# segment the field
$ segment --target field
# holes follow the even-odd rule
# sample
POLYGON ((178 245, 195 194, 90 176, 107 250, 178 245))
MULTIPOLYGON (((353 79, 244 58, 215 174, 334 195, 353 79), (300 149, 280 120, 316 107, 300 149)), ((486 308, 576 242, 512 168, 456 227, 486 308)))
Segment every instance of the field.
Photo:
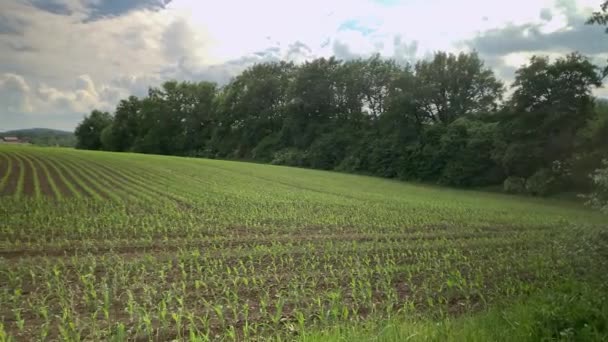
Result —
POLYGON ((577 204, 418 185, 361 176, 257 164, 172 157, 0 145, 0 340, 47 340, 221 340, 306 339, 309 332, 407 317, 431 321, 472 315, 509 301, 549 289, 569 279, 585 280, 606 269, 606 218, 577 204))

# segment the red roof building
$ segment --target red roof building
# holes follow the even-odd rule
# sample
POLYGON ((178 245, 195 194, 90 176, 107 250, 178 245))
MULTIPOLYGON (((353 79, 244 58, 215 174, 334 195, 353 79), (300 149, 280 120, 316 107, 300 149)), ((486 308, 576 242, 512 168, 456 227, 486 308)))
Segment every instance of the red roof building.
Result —
POLYGON ((8 143, 17 144, 23 143, 27 142, 17 137, 3 137, 0 141, 4 143, 8 143))

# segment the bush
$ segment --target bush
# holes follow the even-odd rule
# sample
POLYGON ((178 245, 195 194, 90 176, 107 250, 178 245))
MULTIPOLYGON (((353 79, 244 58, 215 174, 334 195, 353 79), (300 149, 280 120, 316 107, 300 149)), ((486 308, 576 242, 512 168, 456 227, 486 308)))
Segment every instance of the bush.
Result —
POLYGON ((279 151, 275 152, 272 159, 271 164, 277 165, 298 166, 307 166, 307 152, 303 151, 293 148, 286 148, 279 151))
POLYGON ((496 156, 498 163, 502 165, 506 174, 514 176, 525 177, 529 177, 542 166, 543 152, 541 147, 536 144, 530 143, 515 143, 507 146, 504 152, 497 152, 496 156))
POLYGON ((503 183, 503 190, 508 193, 520 194, 526 192, 526 182, 524 178, 511 176, 506 179, 503 183))
POLYGON ((551 193, 555 190, 556 183, 556 179, 553 174, 549 169, 544 168, 539 170, 531 176, 526 180, 525 185, 526 192, 532 195, 537 196, 545 196, 551 193))
POLYGON ((591 194, 583 196, 588 200, 587 203, 590 206, 598 209, 603 212, 608 213, 608 160, 603 160, 603 167, 595 170, 590 176, 593 186, 594 191, 591 194))
POLYGON ((257 160, 264 161, 272 161, 274 152, 280 144, 280 138, 279 134, 270 134, 262 139, 252 151, 252 158, 257 160))
POLYGON ((345 157, 335 169, 336 171, 347 172, 356 172, 361 170, 362 161, 360 157, 356 155, 349 155, 345 157))

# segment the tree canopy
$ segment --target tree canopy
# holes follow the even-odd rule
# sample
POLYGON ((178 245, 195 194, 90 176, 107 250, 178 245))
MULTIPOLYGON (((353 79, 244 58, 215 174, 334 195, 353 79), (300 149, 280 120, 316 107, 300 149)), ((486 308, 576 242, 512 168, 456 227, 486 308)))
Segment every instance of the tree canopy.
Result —
MULTIPOLYGON (((601 5, 600 7, 600 11, 598 11, 594 12, 587 22, 589 24, 608 25, 608 1, 604 1, 601 5)), ((606 30, 607 30, 608 33, 608 27, 606 30)))
POLYGON ((591 186, 587 175, 607 157, 607 150, 596 142, 605 140, 607 124, 605 104, 594 101, 592 90, 601 85, 602 76, 597 66, 578 53, 551 61, 548 57, 535 56, 517 71, 510 96, 505 98, 506 88, 475 52, 455 54, 438 52, 430 59, 406 66, 376 55, 369 58, 344 61, 333 58, 320 58, 297 65, 285 62, 261 63, 248 68, 223 87, 207 82, 183 82, 171 81, 150 89, 147 96, 140 98, 132 96, 119 102, 113 115, 94 110, 76 129, 79 148, 263 161, 271 163, 368 174, 460 186, 479 186, 504 184, 506 190, 542 194, 591 186))

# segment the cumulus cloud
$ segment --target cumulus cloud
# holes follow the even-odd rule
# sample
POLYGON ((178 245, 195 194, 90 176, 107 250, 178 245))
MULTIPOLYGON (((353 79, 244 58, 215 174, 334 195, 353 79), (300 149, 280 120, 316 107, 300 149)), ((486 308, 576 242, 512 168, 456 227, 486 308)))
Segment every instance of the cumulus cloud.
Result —
POLYGON ((24 29, 25 29, 26 23, 25 21, 19 18, 13 17, 5 13, 0 13, 0 34, 5 35, 7 34, 18 35, 22 34, 24 29))
MULTIPOLYGON (((533 55, 544 55, 554 59, 572 52, 577 51, 591 58, 594 63, 601 65, 605 63, 608 46, 608 38, 605 34, 603 28, 584 24, 590 13, 590 7, 583 2, 579 3, 572 0, 557 0, 552 8, 542 8, 539 13, 539 21, 517 24, 510 23, 504 26, 490 29, 479 33, 464 44, 470 48, 476 50, 487 63, 496 70, 499 76, 509 82, 513 80, 515 70, 528 62, 533 55)), ((603 96, 603 89, 597 93, 603 96)), ((599 8, 599 4, 595 8, 599 8)))
POLYGON ((240 0, 211 1, 197 0, 1 0, 0 5, 0 122, 10 122, 14 128, 30 125, 71 128, 92 108, 112 110, 119 99, 131 95, 144 96, 149 88, 170 79, 199 81, 206 80, 223 84, 252 64, 285 59, 299 63, 313 58, 335 56, 344 59, 364 57, 377 53, 404 63, 427 57, 434 51, 477 50, 504 80, 512 77, 514 69, 532 53, 555 54, 578 50, 600 61, 606 58, 608 39, 601 28, 583 25, 584 19, 601 0, 515 0, 507 2, 472 0, 451 1, 431 0, 422 2, 353 0, 290 2, 279 0, 244 1, 240 0))
POLYGON ((151 10, 155 11, 163 9, 172 1, 170 0, 131 0, 127 1, 123 0, 87 0, 86 3, 90 16, 89 20, 96 20, 101 18, 121 15, 133 11, 143 9, 151 10))
POLYGON ((8 112, 38 113, 63 111, 72 112, 86 112, 96 108, 108 108, 111 102, 119 98, 105 94, 112 88, 103 88, 98 91, 91 78, 87 75, 81 75, 74 82, 74 86, 66 89, 59 89, 43 83, 34 84, 27 81, 23 76, 14 74, 4 74, 0 79, 0 90, 2 94, 0 98, 0 102, 7 105, 8 112))
POLYGON ((485 32, 474 39, 470 42, 471 46, 475 47, 480 53, 488 55, 502 55, 515 52, 569 52, 575 50, 585 54, 592 55, 602 53, 608 51, 608 40, 604 35, 604 30, 596 26, 584 25, 585 18, 579 17, 573 22, 569 22, 567 26, 558 30, 543 34, 541 25, 535 24, 527 24, 490 30, 485 32))
POLYGON ((65 128, 66 122, 72 125, 93 109, 111 110, 120 99, 130 95, 130 90, 114 86, 96 87, 89 75, 82 75, 75 79, 72 87, 64 88, 56 88, 40 82, 31 81, 20 75, 10 73, 0 74, 0 103, 2 107, 0 114, 1 121, 0 129, 6 129, 19 128, 19 122, 32 122, 39 126, 44 126, 48 123, 48 127, 65 128), (59 119, 64 120, 59 124, 55 121, 59 119))
POLYGON ((393 58, 399 62, 403 63, 407 62, 411 63, 415 60, 418 50, 418 42, 414 41, 410 43, 403 41, 400 35, 396 35, 393 40, 393 58))
MULTIPOLYGON (((298 63, 311 58, 314 51, 307 45, 299 41, 297 41, 289 45, 285 58, 290 61, 298 63)), ((281 50, 277 47, 274 47, 272 51, 274 54, 278 54, 281 50)))
POLYGON ((19 75, 9 73, 5 73, 0 78, 0 101, 5 107, 7 112, 31 112, 32 108, 29 99, 30 87, 23 78, 19 75))
POLYGON ((55 14, 69 16, 75 13, 83 14, 85 21, 92 21, 109 17, 121 15, 132 11, 141 9, 156 10, 164 9, 167 4, 171 2, 171 0, 77 0, 29 0, 29 4, 40 10, 55 14))
POLYGON ((551 21, 553 17, 552 11, 551 10, 547 8, 543 8, 540 13, 540 18, 546 21, 551 21))

